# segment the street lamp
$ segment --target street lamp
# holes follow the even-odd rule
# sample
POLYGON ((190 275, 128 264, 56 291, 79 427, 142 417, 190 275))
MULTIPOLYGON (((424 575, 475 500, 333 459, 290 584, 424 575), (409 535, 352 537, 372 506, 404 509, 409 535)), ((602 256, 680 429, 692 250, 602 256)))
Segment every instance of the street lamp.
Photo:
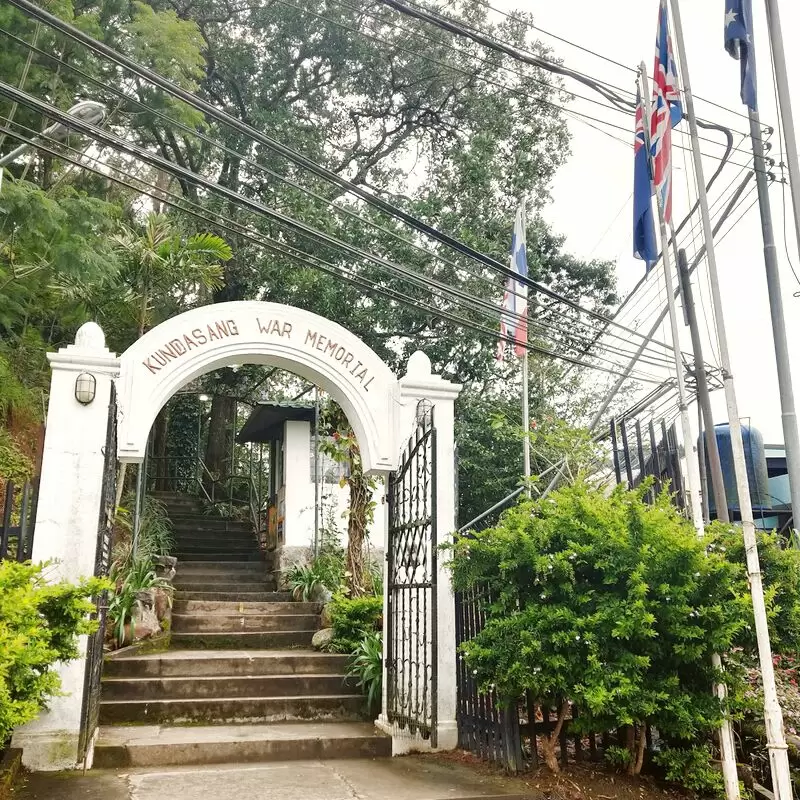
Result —
MULTIPOLYGON (((3 169, 7 164, 11 163, 28 150, 34 148, 36 144, 45 140, 56 141, 64 141, 71 131, 67 123, 57 122, 47 128, 31 142, 22 144, 0 158, 0 190, 2 189, 3 169)), ((67 114, 79 121, 93 125, 99 125, 105 118, 107 110, 104 105, 95 101, 85 100, 77 103, 68 110, 67 114)))

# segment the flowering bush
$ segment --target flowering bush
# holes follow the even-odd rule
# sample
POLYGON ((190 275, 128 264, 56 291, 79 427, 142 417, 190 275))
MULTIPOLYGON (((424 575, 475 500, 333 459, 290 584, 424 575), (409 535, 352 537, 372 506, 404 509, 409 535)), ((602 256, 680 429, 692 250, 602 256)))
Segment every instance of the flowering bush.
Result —
POLYGON ((726 653, 746 629, 749 600, 740 590, 741 567, 717 549, 708 553, 689 522, 680 516, 665 494, 650 506, 643 499, 649 485, 630 492, 619 487, 609 497, 578 483, 543 500, 527 501, 508 511, 495 528, 455 541, 452 561, 454 588, 486 587, 490 598, 484 630, 463 646, 463 655, 485 689, 493 685, 502 703, 511 704, 529 689, 543 706, 560 708, 559 723, 544 744, 545 761, 557 772, 555 745, 572 701, 580 707, 579 724, 599 731, 628 726, 637 733, 629 738, 630 772, 639 772, 643 761, 646 723, 654 725, 665 738, 678 744, 695 740, 714 729, 727 711, 709 690, 717 676, 711 662, 712 653, 726 653))

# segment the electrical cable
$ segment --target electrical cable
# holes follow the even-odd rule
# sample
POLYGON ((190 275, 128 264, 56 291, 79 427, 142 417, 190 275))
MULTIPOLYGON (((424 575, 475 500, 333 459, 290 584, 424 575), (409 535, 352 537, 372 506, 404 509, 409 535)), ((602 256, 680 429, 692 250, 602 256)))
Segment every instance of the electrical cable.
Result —
MULTIPOLYGON (((511 277, 546 296, 558 300, 577 311, 587 314, 607 324, 618 325, 604 314, 588 309, 530 278, 520 276, 507 266, 427 224, 362 187, 354 184, 277 141, 177 86, 169 80, 100 42, 28 0, 8 0, 9 3, 31 17, 42 21, 69 38, 82 44, 97 54, 105 56, 115 63, 220 122, 240 131, 301 167, 376 207, 420 232, 481 263, 507 278, 511 277)), ((635 332, 628 330, 631 335, 641 336, 635 332)))
MULTIPOLYGON (((287 0, 275 0, 279 4, 307 14, 351 33, 356 33, 370 40, 422 59, 445 69, 459 73, 474 80, 480 81, 533 101, 576 115, 578 121, 590 127, 594 127, 593 122, 598 122, 618 130, 629 133, 632 128, 604 120, 600 120, 593 116, 531 94, 521 89, 493 79, 476 74, 456 65, 444 62, 417 50, 404 47, 398 44, 342 22, 301 7, 287 0)), ((450 47, 455 52, 483 63, 491 64, 497 68, 552 89, 559 90, 556 86, 526 74, 498 64, 492 64, 491 60, 450 47)), ((627 104, 623 107, 616 104, 609 105, 600 101, 566 90, 560 89, 573 97, 597 104, 606 109, 623 113, 629 116, 635 116, 635 104, 622 99, 618 100, 627 104)), ((400 30, 411 36, 445 46, 449 44, 420 34, 396 24, 388 23, 390 27, 400 30)), ((354 7, 341 0, 331 0, 336 4, 377 19, 365 9, 354 7)), ((727 149, 727 144, 701 135, 701 140, 727 149)), ((704 153, 704 157, 720 161, 720 156, 704 153)), ((586 85, 595 80, 589 76, 584 76, 586 85)), ((709 122, 708 126, 721 130, 724 128, 709 122)), ((602 131, 615 138, 612 134, 602 131)))
MULTIPOLYGON (((37 135, 37 132, 32 129, 28 129, 30 132, 31 136, 33 136, 37 135)), ((615 363, 607 359, 602 359, 612 364, 615 363)), ((80 153, 80 151, 76 151, 74 152, 78 152, 82 158, 85 154, 80 153)), ((87 157, 92 158, 92 160, 98 160, 93 158, 95 157, 86 156, 87 157)), ((630 356, 630 353, 625 353, 626 356, 630 356)), ((184 202, 190 202, 184 198, 184 202)), ((142 180, 137 178, 136 180, 142 180)), ((17 126, 20 127, 25 127, 23 126, 17 126)), ((68 149, 73 149, 74 150, 74 148, 70 148, 68 149)), ((219 225, 218 221, 216 224, 219 225)), ((496 333, 495 331, 495 335, 496 337, 496 333)), ((662 365, 658 365, 656 366, 660 366, 662 365)))
MULTIPOLYGON (((591 49, 546 30, 532 22, 512 12, 507 12, 492 5, 485 0, 472 0, 482 6, 512 20, 520 22, 527 27, 600 59, 634 74, 638 74, 638 70, 625 64, 591 49)), ((693 93, 694 100, 699 100, 748 121, 749 117, 741 112, 702 97, 693 93)))
MULTIPOLYGON (((298 260, 303 264, 340 278, 367 291, 376 292, 416 309, 422 309, 431 315, 498 340, 498 330, 474 323, 466 322, 463 318, 423 303, 418 299, 393 290, 378 286, 363 279, 350 275, 337 266, 268 237, 257 237, 241 229, 233 232, 271 251, 298 260)), ((138 186, 71 158, 31 136, 26 137, 6 126, 0 126, 0 131, 20 141, 35 145, 37 149, 114 182, 163 202, 171 207, 189 214, 215 227, 219 227, 220 222, 205 214, 193 210, 187 206, 201 207, 183 197, 163 189, 134 176, 129 176, 138 183, 150 187, 152 194, 138 186), (165 195, 172 197, 166 200, 165 195)), ((613 369, 585 362, 529 342, 523 345, 529 351, 588 369, 619 375, 613 369)), ((660 383, 658 379, 631 375, 632 380, 645 383, 660 383)), ((226 225, 234 224, 239 228, 238 224, 226 219, 226 225)), ((116 172, 123 172, 114 166, 116 172)))
MULTIPOLYGON (((111 91, 116 95, 153 114, 178 128, 189 135, 196 136, 203 141, 280 180, 326 204, 330 207, 366 224, 418 250, 427 256, 438 260, 458 271, 463 271, 481 280, 496 289, 496 284, 486 276, 449 261, 440 255, 424 248, 412 241, 363 217, 356 213, 338 206, 325 198, 286 178, 263 167, 245 155, 222 144, 210 137, 195 131, 188 126, 172 119, 156 109, 151 110, 135 98, 126 95, 113 87, 109 86, 67 63, 35 48, 43 57, 53 60, 61 66, 72 70, 102 89, 111 91)), ((19 44, 28 46, 26 42, 0 28, 0 34, 4 34, 19 44)), ((548 326, 574 336, 574 332, 550 321, 548 326)), ((631 356, 632 352, 611 348, 614 352, 631 356)), ((616 335, 619 339, 627 344, 629 339, 616 335)), ((580 321, 587 329, 590 324, 580 321)), ((535 298, 531 301, 536 304, 535 298)))

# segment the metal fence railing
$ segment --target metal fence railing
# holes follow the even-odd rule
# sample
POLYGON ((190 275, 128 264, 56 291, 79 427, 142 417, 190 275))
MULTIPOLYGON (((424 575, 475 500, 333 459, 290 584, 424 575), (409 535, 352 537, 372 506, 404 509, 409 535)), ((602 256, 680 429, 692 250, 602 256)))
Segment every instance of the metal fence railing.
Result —
POLYGON ((5 490, 2 497, 3 502, 0 529, 0 560, 16 560, 21 562, 31 559, 35 517, 35 503, 37 495, 38 482, 26 482, 21 486, 16 486, 11 480, 5 483, 5 490))

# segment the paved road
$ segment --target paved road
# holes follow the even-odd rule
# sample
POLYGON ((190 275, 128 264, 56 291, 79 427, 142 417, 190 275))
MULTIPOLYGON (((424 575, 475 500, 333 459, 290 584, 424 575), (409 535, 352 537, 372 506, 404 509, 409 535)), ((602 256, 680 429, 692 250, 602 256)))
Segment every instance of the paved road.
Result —
POLYGON ((15 800, 284 800, 291 798, 298 800, 465 800, 471 798, 513 800, 522 797, 502 779, 478 774, 472 769, 463 765, 438 763, 426 758, 407 757, 378 760, 299 761, 233 766, 91 771, 87 773, 34 774, 27 777, 27 785, 15 795, 15 800))

